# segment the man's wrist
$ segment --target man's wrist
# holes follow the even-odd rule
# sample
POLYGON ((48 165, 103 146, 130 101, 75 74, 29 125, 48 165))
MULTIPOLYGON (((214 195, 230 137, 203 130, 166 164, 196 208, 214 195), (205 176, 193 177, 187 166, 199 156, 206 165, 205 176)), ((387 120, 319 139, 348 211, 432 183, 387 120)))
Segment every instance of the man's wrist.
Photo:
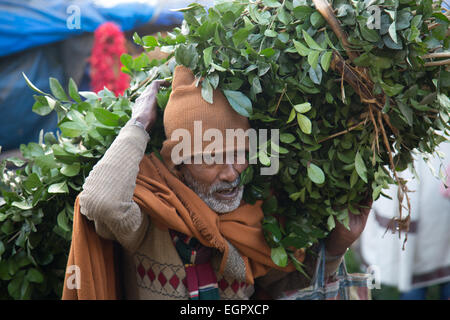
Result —
POLYGON ((329 250, 325 250, 325 258, 326 262, 331 262, 339 260, 345 255, 348 250, 347 248, 343 253, 337 254, 329 254, 331 253, 327 251, 329 250))
POLYGON ((129 126, 130 125, 133 125, 138 127, 144 130, 145 131, 147 131, 146 126, 145 124, 140 121, 140 120, 136 118, 133 118, 128 121, 129 126))
POLYGON ((347 250, 342 254, 336 255, 330 255, 325 249, 325 275, 327 279, 327 282, 332 281, 334 278, 342 261, 347 250))
POLYGON ((351 244, 349 245, 341 241, 337 241, 334 239, 327 239, 325 243, 326 253, 330 256, 340 256, 344 255, 347 251, 351 244))

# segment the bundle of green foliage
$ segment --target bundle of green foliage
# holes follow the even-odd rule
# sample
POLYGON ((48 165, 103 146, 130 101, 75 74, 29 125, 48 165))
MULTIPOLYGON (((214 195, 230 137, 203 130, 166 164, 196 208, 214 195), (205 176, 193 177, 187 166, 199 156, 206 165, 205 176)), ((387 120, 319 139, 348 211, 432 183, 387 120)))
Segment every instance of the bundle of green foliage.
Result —
MULTIPOLYGON (((448 133, 450 106, 448 97, 449 75, 440 61, 433 61, 448 52, 448 18, 434 8, 431 0, 419 2, 402 0, 356 1, 341 0, 332 2, 339 24, 347 34, 352 54, 308 0, 260 1, 222 1, 207 10, 195 4, 183 9, 186 22, 166 37, 134 36, 135 41, 149 51, 157 47, 170 54, 167 60, 149 61, 145 53, 135 59, 128 55, 122 55, 123 71, 132 76, 132 83, 123 96, 117 97, 106 89, 98 93, 79 92, 73 80, 65 91, 56 79, 50 79, 51 93, 44 93, 26 79, 30 87, 37 92, 32 110, 41 115, 57 111, 60 134, 42 133, 38 142, 20 146, 23 159, 13 158, 3 162, 0 169, 2 195, 0 202, 0 299, 58 298, 61 293, 66 261, 70 243, 73 203, 86 177, 130 117, 134 100, 151 81, 158 78, 170 79, 176 64, 185 64, 205 79, 200 83, 205 100, 212 102, 212 88, 221 88, 235 110, 249 118, 254 128, 280 129, 280 145, 269 143, 257 151, 260 164, 249 167, 242 177, 246 187, 246 201, 264 200, 264 226, 268 243, 273 247, 272 258, 279 265, 286 264, 293 248, 308 247, 334 228, 336 219, 346 224, 349 210, 357 212, 362 201, 368 198, 377 199, 390 182, 403 183, 392 169, 400 171, 412 164, 412 151, 431 153, 448 133), (270 151, 275 149, 280 159, 280 169, 275 176, 259 176, 258 166, 270 165, 270 151), (370 17, 368 8, 373 5, 380 9, 380 29, 367 28, 370 17), (6 169, 12 164, 20 169, 13 171, 6 169), (423 59, 432 59, 425 66, 423 59)), ((152 138, 147 151, 158 151, 165 138, 161 120, 152 131, 152 138)), ((170 88, 157 94, 160 120, 170 93, 170 88)))
MULTIPOLYGON (((377 199, 391 182, 399 184, 406 209, 410 209, 406 183, 396 174, 411 165, 413 152, 432 153, 437 145, 448 138, 450 104, 448 97, 450 75, 446 68, 450 61, 437 59, 449 56, 449 19, 441 10, 440 3, 431 1, 389 0, 358 1, 334 0, 330 4, 325 0, 264 0, 260 1, 221 1, 207 10, 196 3, 182 9, 186 22, 182 29, 175 30, 170 41, 148 37, 134 39, 149 50, 157 46, 172 51, 177 62, 192 69, 200 81, 203 98, 211 104, 213 88, 221 89, 234 109, 251 120, 252 128, 280 129, 280 145, 271 142, 258 148, 258 157, 261 165, 270 165, 269 148, 279 156, 280 168, 276 176, 259 176, 252 166, 244 175, 246 201, 264 200, 266 238, 273 248, 271 257, 278 265, 285 265, 291 252, 287 248, 308 247, 335 227, 336 220, 348 226, 348 211, 358 214, 366 200, 377 199)), ((399 224, 401 231, 407 231, 409 215, 403 217, 400 210, 399 224)))

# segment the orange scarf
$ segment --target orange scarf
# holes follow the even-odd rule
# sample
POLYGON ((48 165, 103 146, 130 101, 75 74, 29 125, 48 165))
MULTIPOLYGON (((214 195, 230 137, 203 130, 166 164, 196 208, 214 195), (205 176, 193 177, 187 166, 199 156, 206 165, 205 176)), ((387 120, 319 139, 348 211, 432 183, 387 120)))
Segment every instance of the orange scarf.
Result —
MULTIPOLYGON (((272 267, 288 272, 296 269, 291 263, 285 269, 275 265, 271 258, 271 251, 264 238, 261 222, 263 218, 263 214, 260 201, 254 205, 244 204, 234 211, 223 215, 217 215, 188 187, 169 171, 166 166, 154 155, 144 157, 140 164, 140 168, 133 199, 158 227, 164 229, 172 229, 198 239, 203 245, 216 248, 224 254, 219 272, 223 272, 228 256, 228 247, 227 240, 238 249, 245 264, 247 282, 253 284, 255 278, 265 275, 272 267)), ((68 265, 79 265, 81 272, 81 285, 79 290, 69 290, 67 285, 68 272, 64 285, 63 299, 114 299, 118 297, 115 272, 112 242, 103 239, 96 235, 94 227, 79 212, 78 200, 75 205, 72 242, 69 256, 68 265)))

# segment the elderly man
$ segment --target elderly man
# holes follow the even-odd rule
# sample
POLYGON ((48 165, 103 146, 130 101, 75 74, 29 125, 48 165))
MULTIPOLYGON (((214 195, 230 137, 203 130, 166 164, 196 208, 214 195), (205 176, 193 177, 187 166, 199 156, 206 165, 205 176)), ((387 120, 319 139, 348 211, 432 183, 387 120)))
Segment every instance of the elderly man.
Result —
MULTIPOLYGON (((195 121, 202 121, 202 130, 217 129, 224 133, 226 129, 249 129, 248 119, 236 113, 220 91, 215 91, 212 105, 202 99, 200 86, 190 70, 182 66, 177 66, 174 73, 172 92, 164 113, 164 126, 167 139, 164 143, 159 157, 154 154, 144 155, 150 131, 156 120, 156 95, 162 82, 155 80, 135 103, 131 121, 123 128, 104 156, 93 169, 86 180, 75 207, 74 233, 68 266, 80 262, 81 286, 64 287, 63 299, 86 298, 168 299, 248 299, 253 296, 276 298, 285 290, 299 289, 308 285, 308 279, 295 270, 292 264, 282 269, 272 262, 269 248, 264 239, 261 224, 263 216, 260 202, 250 206, 242 201, 244 187, 240 185, 240 175, 248 166, 248 162, 192 163, 198 152, 194 146, 183 157, 184 161, 180 164, 174 162, 172 151, 180 141, 170 140, 174 131, 181 128, 193 135, 195 121), (103 242, 96 246, 94 238, 81 229, 89 228, 83 217, 94 222, 96 233, 105 239, 113 240, 121 246, 122 252, 119 271, 115 267, 114 272, 119 274, 123 288, 110 284, 115 278, 103 270, 111 270, 112 260, 103 259, 107 254, 103 242), (255 288, 260 288, 255 296, 255 288)), ((349 231, 339 224, 326 240, 327 264, 325 273, 329 276, 334 273, 348 247, 358 238, 364 228, 368 210, 364 214, 351 216, 349 231)), ((298 249, 297 258, 307 266, 314 266, 316 258, 298 249)), ((230 150, 225 144, 223 150, 215 150, 216 159, 230 150)), ((238 153, 239 147, 232 150, 238 153)))

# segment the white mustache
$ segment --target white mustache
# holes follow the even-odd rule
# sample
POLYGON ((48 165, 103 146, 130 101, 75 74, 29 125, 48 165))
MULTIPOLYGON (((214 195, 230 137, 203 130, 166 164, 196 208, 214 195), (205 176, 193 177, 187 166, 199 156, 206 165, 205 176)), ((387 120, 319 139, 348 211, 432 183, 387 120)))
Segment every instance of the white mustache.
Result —
POLYGON ((221 181, 215 184, 210 187, 209 194, 219 191, 219 192, 224 190, 231 189, 235 188, 235 187, 239 186, 240 182, 240 177, 237 178, 237 179, 230 183, 221 181))

